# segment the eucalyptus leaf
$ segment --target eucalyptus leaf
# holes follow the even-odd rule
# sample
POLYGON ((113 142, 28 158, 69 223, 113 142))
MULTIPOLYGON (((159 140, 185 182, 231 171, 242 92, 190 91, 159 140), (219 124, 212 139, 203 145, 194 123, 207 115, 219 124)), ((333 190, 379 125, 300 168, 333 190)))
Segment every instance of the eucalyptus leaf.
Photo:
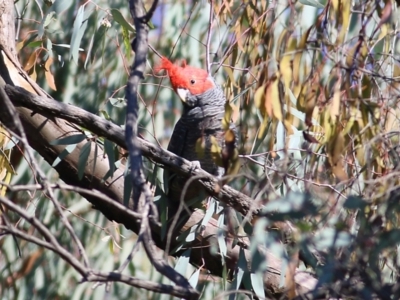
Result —
POLYGON ((64 145, 77 144, 81 142, 86 139, 86 135, 84 134, 78 134, 74 135, 68 136, 67 137, 56 140, 50 142, 51 145, 64 145))
POLYGON ((79 156, 78 163, 78 177, 81 181, 82 180, 85 170, 88 160, 91 150, 92 143, 91 141, 87 141, 87 143, 85 143, 81 149, 79 156))

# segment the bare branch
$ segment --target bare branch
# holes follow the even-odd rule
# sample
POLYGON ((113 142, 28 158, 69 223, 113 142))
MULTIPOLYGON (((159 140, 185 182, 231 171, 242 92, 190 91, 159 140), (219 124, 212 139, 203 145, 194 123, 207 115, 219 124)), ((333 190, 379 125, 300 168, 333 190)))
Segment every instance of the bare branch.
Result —
POLYGON ((142 217, 140 225, 140 234, 146 252, 151 262, 156 269, 179 286, 187 290, 191 298, 195 299, 199 297, 199 293, 190 285, 186 278, 169 266, 161 256, 157 254, 154 242, 152 239, 150 226, 148 217, 151 215, 156 216, 157 210, 153 202, 153 195, 145 179, 142 168, 142 158, 139 140, 137 136, 138 118, 138 88, 146 67, 146 58, 148 51, 148 27, 147 23, 155 9, 158 1, 154 1, 149 13, 145 13, 142 1, 137 1, 129 0, 130 10, 136 29, 136 39, 133 44, 135 53, 135 59, 130 74, 126 90, 127 105, 125 139, 129 153, 130 164, 134 190, 134 208, 142 211, 142 217), (145 200, 143 206, 139 202, 139 192, 143 194, 145 200))
POLYGON ((212 34, 213 16, 213 0, 210 0, 210 8, 209 21, 207 34, 206 47, 206 66, 208 74, 210 74, 210 70, 211 66, 210 61, 210 42, 212 34))
MULTIPOLYGON (((100 199, 105 203, 124 213, 128 216, 130 216, 135 219, 141 219, 141 214, 135 212, 129 209, 123 205, 117 202, 106 195, 96 190, 83 188, 66 184, 59 183, 57 184, 50 184, 49 187, 54 190, 55 189, 65 190, 75 192, 80 194, 84 196, 88 196, 100 199)), ((4 182, 0 181, 0 184, 6 186, 8 190, 12 192, 25 191, 39 190, 43 190, 43 186, 38 184, 22 185, 10 185, 4 182)), ((156 219, 151 221, 154 222, 160 226, 156 219)))

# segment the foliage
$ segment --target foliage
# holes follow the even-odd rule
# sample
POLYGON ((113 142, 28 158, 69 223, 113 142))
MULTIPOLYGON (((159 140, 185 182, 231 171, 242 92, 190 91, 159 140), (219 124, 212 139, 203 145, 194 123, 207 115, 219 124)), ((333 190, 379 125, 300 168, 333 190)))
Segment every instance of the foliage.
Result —
MULTIPOLYGON (((251 197, 264 208, 256 222, 237 214, 240 226, 233 228, 235 237, 249 236, 252 261, 249 267, 242 251, 234 272, 214 281, 204 277, 200 266, 190 267, 187 251, 177 261, 175 267, 202 290, 204 300, 222 293, 245 289, 260 298, 265 297, 263 277, 267 264, 259 246, 264 246, 282 260, 282 284, 289 288, 289 299, 294 281, 293 266, 312 273, 317 279, 316 291, 326 297, 382 298, 400 295, 398 286, 400 232, 398 219, 399 109, 398 97, 399 45, 397 41, 398 9, 391 1, 332 1, 303 0, 287 3, 283 1, 215 1, 212 7, 214 15, 209 48, 213 74, 222 85, 230 102, 231 116, 239 130, 240 168, 229 174, 231 185, 251 197), (389 5, 392 17, 386 18, 389 5)), ((125 1, 115 1, 110 8, 105 1, 78 3, 56 0, 51 6, 22 1, 16 4, 22 18, 17 49, 25 70, 56 99, 79 106, 123 126, 124 120, 124 89, 132 59, 131 42, 135 35, 125 1)), ((62 260, 51 252, 25 242, 15 243, 10 235, 0 241, 2 255, 0 288, 5 298, 56 298, 89 299, 104 298, 105 288, 92 289, 88 284, 79 285, 79 276, 62 260)), ((190 65, 205 67, 210 4, 200 1, 161 1, 152 21, 148 43, 162 55, 178 59, 185 58, 190 65)), ((57 190, 58 195, 95 268, 112 271, 122 264, 136 242, 133 234, 95 211, 75 193, 57 190)), ((165 147, 182 108, 166 80, 153 74, 152 67, 159 61, 156 53, 149 51, 147 73, 140 87, 140 132, 143 137, 165 147)), ((66 247, 71 244, 68 234, 55 215, 53 206, 42 193, 9 193, 9 198, 43 221, 66 247)), ((96 143, 99 153, 106 154, 113 169, 125 160, 123 151, 108 141, 82 129, 82 134, 52 143, 66 146, 65 157, 76 143, 85 140, 96 143)), ((129 266, 130 275, 166 282, 153 272, 144 252, 139 251, 129 266)), ((110 292, 120 299, 162 297, 117 283, 110 292)), ((27 162, 21 161, 11 184, 34 184, 27 162)), ((146 160, 146 174, 162 195, 162 171, 146 160)), ((220 226, 226 222, 223 207, 212 201, 206 210, 205 219, 217 212, 220 226)), ((223 260, 226 252, 226 234, 221 231, 216 246, 210 249, 223 260)), ((57 181, 57 174, 43 161, 41 166, 52 181, 57 181)), ((80 168, 86 164, 87 156, 82 150, 80 168)), ((183 240, 195 239, 194 229, 183 240)), ((18 216, 10 215, 10 222, 18 223, 18 216)), ((78 250, 71 247, 70 251, 73 255, 78 250)), ((29 232, 28 224, 20 225, 29 232)))

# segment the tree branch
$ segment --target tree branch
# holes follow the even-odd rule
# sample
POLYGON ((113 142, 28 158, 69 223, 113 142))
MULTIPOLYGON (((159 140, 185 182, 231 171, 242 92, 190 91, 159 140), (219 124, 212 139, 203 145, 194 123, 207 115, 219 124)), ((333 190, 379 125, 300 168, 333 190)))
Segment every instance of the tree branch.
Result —
POLYGON ((148 33, 149 29, 147 23, 155 9, 158 0, 154 0, 151 10, 148 14, 145 13, 142 1, 138 0, 129 0, 131 14, 134 21, 136 32, 136 39, 134 45, 135 58, 130 73, 126 89, 126 94, 127 102, 125 139, 129 153, 130 173, 133 183, 134 209, 142 212, 142 217, 140 221, 140 234, 144 248, 149 259, 156 270, 181 287, 186 289, 191 298, 198 298, 199 294, 190 284, 186 278, 171 267, 161 256, 156 250, 151 234, 151 230, 149 221, 149 217, 153 216, 158 220, 158 212, 153 201, 153 195, 143 173, 141 151, 137 134, 138 122, 138 112, 139 108, 138 101, 138 88, 146 67, 146 58, 148 51, 148 33), (139 203, 140 193, 144 196, 144 204, 139 203))

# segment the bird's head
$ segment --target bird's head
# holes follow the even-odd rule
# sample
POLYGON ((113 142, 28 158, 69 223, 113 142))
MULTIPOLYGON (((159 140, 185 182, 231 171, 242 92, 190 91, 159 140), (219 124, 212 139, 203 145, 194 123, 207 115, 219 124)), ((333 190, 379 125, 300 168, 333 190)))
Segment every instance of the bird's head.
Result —
POLYGON ((184 103, 190 106, 194 105, 188 100, 193 98, 193 96, 197 96, 202 94, 214 88, 216 85, 212 77, 208 74, 206 70, 189 66, 186 63, 186 61, 182 61, 181 65, 174 64, 166 58, 162 57, 160 64, 154 68, 155 72, 158 72, 165 69, 168 73, 172 87, 179 96, 184 103))

